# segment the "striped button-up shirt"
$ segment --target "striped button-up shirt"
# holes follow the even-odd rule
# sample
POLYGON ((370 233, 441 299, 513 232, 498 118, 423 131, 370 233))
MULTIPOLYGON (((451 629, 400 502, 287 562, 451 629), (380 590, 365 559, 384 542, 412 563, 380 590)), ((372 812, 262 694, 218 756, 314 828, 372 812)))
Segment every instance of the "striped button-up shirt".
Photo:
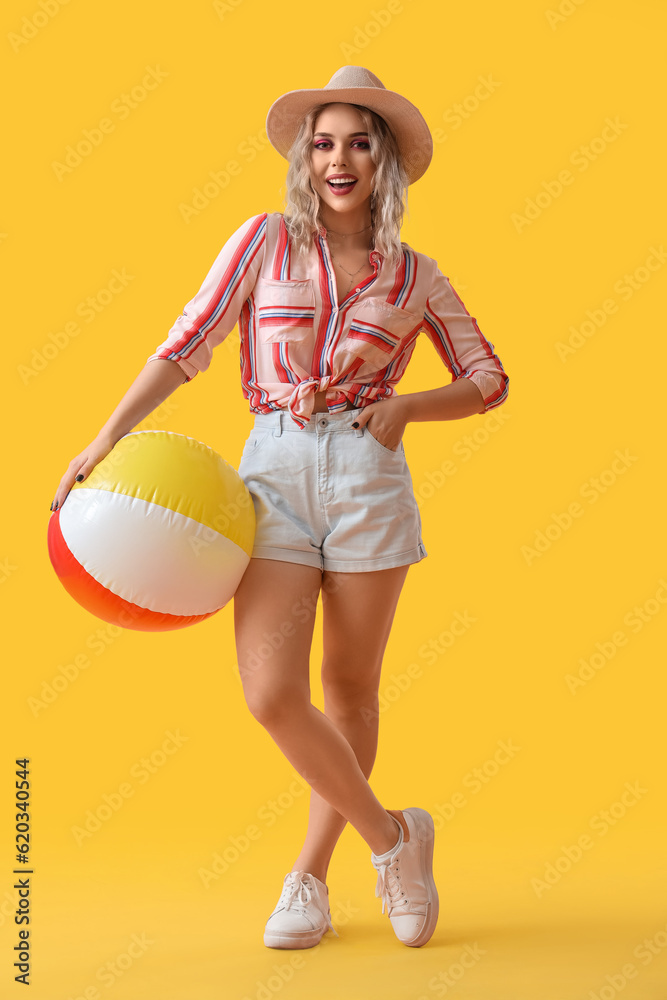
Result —
POLYGON ((326 229, 321 227, 305 257, 292 251, 282 213, 261 213, 247 220, 224 245, 196 295, 187 303, 165 340, 148 360, 167 359, 177 362, 189 380, 209 366, 214 348, 239 324, 242 389, 253 413, 287 408, 293 420, 302 428, 312 415, 315 391, 324 391, 330 411, 344 410, 349 400, 356 408, 393 395, 413 352, 420 330, 426 333, 453 378, 468 378, 479 387, 487 411, 503 403, 508 393, 508 377, 493 349, 434 260, 402 244, 402 259, 394 266, 377 251, 369 253, 374 272, 351 290, 340 304, 326 229))

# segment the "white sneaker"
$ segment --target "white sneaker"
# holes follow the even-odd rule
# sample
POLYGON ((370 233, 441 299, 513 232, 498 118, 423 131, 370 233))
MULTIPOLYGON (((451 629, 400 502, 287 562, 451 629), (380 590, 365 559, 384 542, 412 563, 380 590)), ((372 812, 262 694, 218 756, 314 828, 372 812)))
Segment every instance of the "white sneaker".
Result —
POLYGON ((332 926, 326 885, 311 874, 301 871, 289 872, 285 877, 282 893, 277 905, 267 922, 264 934, 264 943, 267 947, 290 949, 308 948, 317 945, 329 928, 338 936, 332 926))
POLYGON ((422 946, 430 939, 436 927, 439 909, 439 901, 432 871, 434 836, 434 823, 429 813, 419 808, 410 808, 402 811, 410 834, 406 841, 401 824, 398 844, 394 849, 381 856, 371 855, 373 864, 378 872, 376 895, 382 898, 382 912, 387 911, 396 936, 403 943, 412 947, 422 946))

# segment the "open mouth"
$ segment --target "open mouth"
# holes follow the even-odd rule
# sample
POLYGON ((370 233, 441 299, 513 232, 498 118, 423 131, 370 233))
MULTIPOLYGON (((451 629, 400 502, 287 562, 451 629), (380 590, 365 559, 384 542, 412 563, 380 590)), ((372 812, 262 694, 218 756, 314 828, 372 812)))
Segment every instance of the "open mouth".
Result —
POLYGON ((337 195, 343 195, 352 191, 357 182, 355 178, 349 177, 333 178, 328 178, 326 182, 332 192, 337 195))

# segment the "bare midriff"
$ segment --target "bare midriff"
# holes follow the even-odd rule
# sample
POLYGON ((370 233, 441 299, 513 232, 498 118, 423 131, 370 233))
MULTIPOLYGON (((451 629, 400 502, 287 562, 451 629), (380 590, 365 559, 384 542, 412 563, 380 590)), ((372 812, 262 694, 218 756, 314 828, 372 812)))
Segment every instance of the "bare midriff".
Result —
MULTIPOLYGON (((322 391, 314 393, 314 399, 313 412, 323 412, 328 411, 328 408, 326 400, 326 392, 322 391)), ((354 408, 354 404, 348 400, 345 409, 350 409, 354 408)))

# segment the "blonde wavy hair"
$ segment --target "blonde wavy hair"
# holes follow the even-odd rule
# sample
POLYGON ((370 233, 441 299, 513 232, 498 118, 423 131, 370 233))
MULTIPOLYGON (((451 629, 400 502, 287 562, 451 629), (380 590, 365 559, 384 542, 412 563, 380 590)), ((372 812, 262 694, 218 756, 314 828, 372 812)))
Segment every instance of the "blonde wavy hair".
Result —
MULTIPOLYGON (((404 212, 407 212, 407 192, 409 181, 394 135, 383 118, 368 108, 354 104, 350 106, 359 112, 369 136, 371 158, 376 167, 371 205, 371 222, 375 248, 393 263, 399 262, 402 254, 400 235, 404 212)), ((312 238, 321 224, 319 218, 320 198, 311 185, 310 174, 312 143, 317 119, 328 103, 324 103, 312 108, 306 115, 288 155, 289 161, 286 183, 285 223, 294 248, 300 253, 306 253, 312 244, 312 238)))

